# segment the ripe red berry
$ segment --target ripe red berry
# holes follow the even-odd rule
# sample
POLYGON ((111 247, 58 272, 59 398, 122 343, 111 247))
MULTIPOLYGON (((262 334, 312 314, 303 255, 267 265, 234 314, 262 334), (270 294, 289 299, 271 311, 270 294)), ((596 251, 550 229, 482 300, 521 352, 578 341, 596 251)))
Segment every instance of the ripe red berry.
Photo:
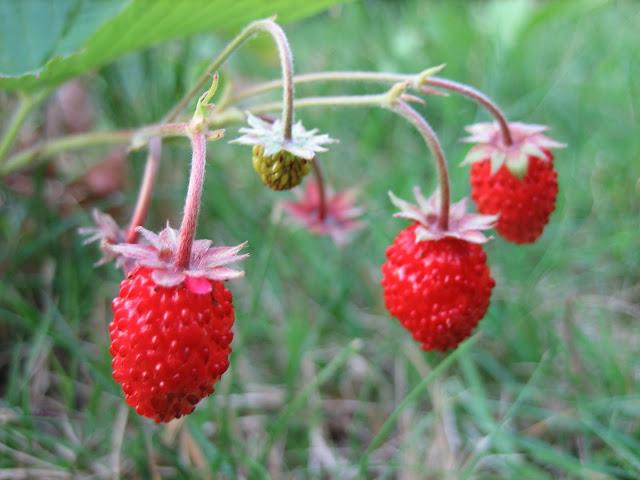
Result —
POLYGON ((528 168, 524 177, 519 180, 504 164, 493 176, 489 159, 474 163, 471 170, 471 195, 479 211, 486 214, 499 214, 495 229, 506 239, 517 244, 531 243, 541 236, 545 226, 555 208, 558 189, 557 174, 553 166, 553 155, 549 152, 545 160, 531 155, 528 160, 528 168))
POLYGON ((386 251, 386 261, 382 267, 385 306, 413 336, 421 345, 424 350, 445 350, 453 348, 470 335, 487 310, 492 289, 495 285, 486 262, 486 256, 481 246, 462 240, 448 237, 437 240, 416 241, 415 231, 419 224, 415 224, 402 230, 386 251))
POLYGON ((139 227, 139 231, 148 243, 112 245, 111 250, 125 260, 136 262, 136 266, 121 283, 119 295, 111 302, 114 315, 110 330, 113 378, 122 386, 127 403, 142 415, 163 423, 190 413, 200 400, 213 392, 215 384, 228 367, 233 335, 234 312, 231 293, 224 287, 223 280, 240 277, 244 272, 231 269, 225 265, 244 259, 247 255, 237 255, 245 244, 234 247, 212 247, 210 240, 197 240, 193 242, 189 261, 185 268, 178 267, 175 262, 179 233, 168 226, 159 235, 139 227))
POLYGON ((516 122, 509 124, 511 144, 507 145, 503 133, 497 124, 477 124, 466 128, 472 134, 464 140, 475 144, 463 163, 473 163, 471 171, 471 195, 480 213, 498 215, 496 230, 507 240, 520 244, 533 242, 540 237, 554 209, 558 190, 557 174, 554 168, 551 149, 565 146, 544 135, 547 128, 540 125, 529 125, 516 122))
POLYGON ((157 286, 151 278, 151 269, 137 266, 121 284, 119 296, 113 300, 112 305, 114 316, 109 328, 111 340, 113 378, 122 385, 126 401, 141 415, 163 422, 191 413, 199 401, 213 392, 214 385, 229 366, 230 345, 233 337, 234 312, 231 294, 220 281, 210 281, 211 291, 206 294, 194 293, 183 284, 171 287, 157 286))
POLYGON ((415 192, 417 206, 391 196, 392 201, 401 211, 394 216, 414 220, 413 224, 401 231, 386 251, 386 260, 382 267, 382 282, 385 306, 392 316, 396 317, 421 345, 424 350, 437 350, 444 351, 455 347, 470 335, 487 310, 492 290, 495 284, 486 261, 486 256, 480 244, 489 240, 481 231, 492 226, 496 217, 466 213, 466 198, 449 208, 448 224, 445 228, 440 225, 441 210, 438 191, 427 201, 417 188, 415 192))

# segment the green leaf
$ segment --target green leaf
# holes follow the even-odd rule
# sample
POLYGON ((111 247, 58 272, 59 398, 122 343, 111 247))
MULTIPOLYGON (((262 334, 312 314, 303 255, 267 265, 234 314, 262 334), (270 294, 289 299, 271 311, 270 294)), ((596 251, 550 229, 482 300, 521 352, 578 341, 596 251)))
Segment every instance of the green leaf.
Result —
POLYGON ((285 22, 311 15, 342 0, 84 0, 3 0, 0 4, 0 89, 6 89, 30 91, 58 84, 67 79, 103 65, 126 53, 153 45, 166 40, 219 29, 227 31, 239 28, 255 19, 278 15, 278 21, 285 22))

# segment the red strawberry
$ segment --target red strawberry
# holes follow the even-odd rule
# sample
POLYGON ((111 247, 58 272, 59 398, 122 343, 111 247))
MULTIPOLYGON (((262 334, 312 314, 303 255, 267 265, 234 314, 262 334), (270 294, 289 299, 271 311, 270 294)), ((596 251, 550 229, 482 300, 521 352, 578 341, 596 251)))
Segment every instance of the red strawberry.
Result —
POLYGON ((479 211, 486 214, 499 214, 496 229, 505 239, 518 244, 531 243, 540 237, 554 209, 558 190, 557 174, 554 168, 553 159, 550 149, 564 146, 542 134, 547 128, 543 126, 509 123, 513 144, 506 147, 497 124, 478 124, 467 128, 471 135, 465 141, 477 143, 470 151, 464 163, 473 163, 471 171, 471 193, 479 211))
POLYGON ((208 294, 194 293, 183 284, 171 287, 157 286, 151 278, 151 269, 137 266, 121 284, 119 296, 112 303, 114 317, 110 325, 113 378, 122 385, 126 401, 141 415, 163 422, 191 413, 200 400, 213 392, 215 384, 228 367, 234 315, 231 294, 220 281, 207 280, 212 288, 208 294))
POLYGON ((135 260, 137 265, 121 284, 119 296, 112 303, 114 316, 110 329, 113 377, 122 387, 127 402, 141 415, 163 422, 191 413, 199 401, 214 391, 214 385, 229 366, 234 316, 231 294, 220 281, 241 276, 242 272, 229 269, 223 265, 245 258, 236 254, 244 245, 233 247, 211 247, 210 240, 198 240, 193 243, 190 262, 186 269, 181 270, 176 267, 177 232, 168 227, 158 235, 141 228, 138 229, 150 245, 136 244, 122 244, 111 246, 113 252, 127 259, 135 260))
POLYGON ((471 195, 480 212, 487 213, 500 214, 495 228, 505 239, 518 244, 531 243, 541 236, 550 216, 555 209, 555 204, 558 191, 557 174, 553 167, 553 156, 549 153, 547 158, 529 157, 527 172, 522 179, 516 178, 504 164, 493 176, 489 159, 474 163, 471 170, 471 195))
POLYGON ((424 350, 445 350, 453 348, 470 335, 487 310, 492 289, 495 285, 486 262, 486 256, 480 244, 488 240, 481 231, 491 226, 496 217, 466 213, 466 198, 451 207, 448 230, 441 230, 439 225, 437 193, 427 201, 416 188, 415 193, 419 206, 415 206, 392 196, 392 202, 402 210, 395 216, 414 220, 413 224, 400 232, 385 254, 387 259, 382 268, 385 306, 418 341, 424 350))

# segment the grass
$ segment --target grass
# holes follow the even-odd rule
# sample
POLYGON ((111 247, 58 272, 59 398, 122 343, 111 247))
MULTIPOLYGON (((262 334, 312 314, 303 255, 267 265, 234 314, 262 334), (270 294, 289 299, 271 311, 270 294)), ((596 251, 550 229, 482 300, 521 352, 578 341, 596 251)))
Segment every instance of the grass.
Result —
MULTIPOLYGON (((378 274, 385 247, 402 227, 385 195, 389 189, 406 198, 416 182, 426 190, 434 186, 434 172, 421 140, 411 128, 387 112, 356 110, 304 111, 299 117, 342 141, 323 158, 328 178, 339 187, 360 184, 368 228, 354 243, 339 251, 328 241, 271 221, 272 203, 282 196, 264 190, 250 168, 248 150, 216 143, 210 161, 199 232, 221 243, 249 240, 251 252, 246 279, 233 283, 237 317, 232 365, 213 395, 183 422, 159 427, 128 411, 110 374, 107 327, 120 276, 112 267, 93 268, 97 250, 83 246, 74 229, 89 222, 86 207, 57 211, 44 193, 50 181, 45 167, 34 170, 35 190, 31 196, 18 195, 3 182, 0 189, 0 478, 265 478, 421 478, 632 479, 640 477, 640 337, 636 323, 640 318, 640 251, 638 180, 640 176, 640 69, 639 6, 633 1, 491 2, 356 2, 288 28, 298 71, 365 69, 413 72, 446 61, 446 75, 484 89, 501 104, 512 119, 552 125, 552 135, 570 146, 556 156, 561 190, 557 211, 540 242, 520 248, 498 238, 486 247, 497 284, 490 309, 471 342, 448 356, 422 353, 382 305, 378 274)), ((161 117, 223 42, 200 36, 124 58, 89 78, 102 128, 135 126, 161 117)), ((467 124, 487 118, 485 113, 460 98, 431 98, 424 110, 440 135, 450 160, 454 198, 468 195, 467 170, 456 167, 467 148, 457 142, 467 124)), ((167 217, 177 224, 186 183, 186 148, 180 143, 167 147, 150 225, 158 228, 167 217)), ((258 42, 231 62, 231 76, 266 79, 277 75, 276 56, 267 42, 258 42)), ((132 155, 130 180, 122 192, 97 201, 100 208, 113 207, 124 220, 131 207, 143 157, 132 155)), ((378 92, 375 86, 300 86, 298 93, 378 92)), ((100 151, 79 155, 73 166, 100 158, 100 151)))

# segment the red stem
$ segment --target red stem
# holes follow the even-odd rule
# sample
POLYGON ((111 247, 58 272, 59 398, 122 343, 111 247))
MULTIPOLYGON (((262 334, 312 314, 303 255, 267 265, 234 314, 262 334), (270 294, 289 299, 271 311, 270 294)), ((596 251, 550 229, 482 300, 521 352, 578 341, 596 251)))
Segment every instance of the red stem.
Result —
POLYGON ((150 204, 151 198, 157 175, 161 154, 162 140, 158 137, 153 137, 149 142, 147 159, 145 169, 136 204, 127 232, 126 239, 127 243, 135 243, 138 237, 138 233, 135 229, 144 223, 150 204))
POLYGON ((393 104, 392 109, 413 124, 420 133, 434 156, 437 170, 440 189, 440 208, 439 225, 442 230, 447 230, 449 225, 450 189, 449 177, 445 155, 436 133, 427 121, 414 109, 402 100, 396 99, 393 104))
POLYGON ((325 186, 323 176, 319 165, 315 157, 312 161, 312 166, 316 180, 318 185, 319 193, 320 206, 319 207, 319 218, 322 222, 326 217, 327 210, 326 201, 326 197, 325 186))
POLYGON ((193 151, 189 183, 185 203, 184 213, 181 224, 178 241, 178 247, 175 264, 178 269, 183 269, 188 268, 190 262, 191 250, 194 239, 202 192, 206 162, 206 137, 204 132, 194 132, 191 137, 192 151, 193 151))

